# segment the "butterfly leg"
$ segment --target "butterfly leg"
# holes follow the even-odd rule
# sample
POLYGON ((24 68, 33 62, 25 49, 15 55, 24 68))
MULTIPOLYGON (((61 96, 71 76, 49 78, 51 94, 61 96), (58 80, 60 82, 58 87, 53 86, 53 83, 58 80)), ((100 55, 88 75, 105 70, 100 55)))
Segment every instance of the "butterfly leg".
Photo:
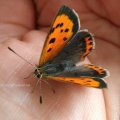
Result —
POLYGON ((43 82, 47 84, 50 89, 51 89, 54 94, 55 92, 55 91, 49 82, 45 80, 42 80, 39 82, 40 86, 40 104, 42 104, 42 89, 41 82, 43 82))
POLYGON ((40 82, 42 77, 42 74, 41 76, 37 81, 34 86, 31 92, 32 94, 40 82))
POLYGON ((50 89, 51 89, 54 94, 55 92, 55 90, 49 82, 45 80, 42 81, 47 84, 50 89))

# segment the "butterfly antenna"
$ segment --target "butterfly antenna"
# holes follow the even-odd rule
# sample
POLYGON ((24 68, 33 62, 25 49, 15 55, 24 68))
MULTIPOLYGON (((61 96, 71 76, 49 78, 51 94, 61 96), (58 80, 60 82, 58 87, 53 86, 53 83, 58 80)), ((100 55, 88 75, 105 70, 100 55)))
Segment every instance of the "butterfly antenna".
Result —
POLYGON ((31 72, 28 76, 23 79, 27 79, 31 77, 32 75, 33 77, 34 72, 31 72))
POLYGON ((42 81, 39 82, 40 86, 40 104, 42 104, 42 87, 41 83, 42 81))
POLYGON ((8 47, 9 50, 18 56, 25 61, 32 66, 36 66, 34 65, 21 56, 12 49, 13 48, 8 47))
POLYGON ((40 96, 40 104, 42 104, 42 96, 40 96))

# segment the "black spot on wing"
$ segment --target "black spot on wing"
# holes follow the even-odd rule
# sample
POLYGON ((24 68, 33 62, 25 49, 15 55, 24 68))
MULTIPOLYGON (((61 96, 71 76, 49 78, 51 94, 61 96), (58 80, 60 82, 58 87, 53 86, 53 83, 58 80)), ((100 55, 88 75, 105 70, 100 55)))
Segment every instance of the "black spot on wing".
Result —
POLYGON ((61 29, 60 32, 63 32, 63 29, 61 29))
POLYGON ((62 23, 58 26, 62 27, 63 25, 63 23, 62 23))
POLYGON ((63 40, 66 41, 67 39, 67 37, 64 37, 63 40))
POLYGON ((55 28, 58 28, 60 25, 61 24, 57 24, 55 28))
POLYGON ((70 30, 67 28, 66 27, 65 32, 68 32, 70 30))
POLYGON ((58 23, 55 28, 62 27, 64 23, 58 23))
POLYGON ((93 82, 89 80, 88 80, 87 82, 93 82))
POLYGON ((55 38, 51 38, 49 42, 49 44, 54 43, 56 39, 55 38))
POLYGON ((50 48, 46 51, 49 52, 53 49, 51 48, 50 48))
POLYGON ((54 32, 55 28, 53 28, 50 30, 50 34, 54 32))
POLYGON ((69 80, 72 82, 74 82, 74 80, 69 80))
MULTIPOLYGON (((79 27, 79 21, 78 17, 74 11, 68 7, 64 5, 64 7, 63 5, 59 11, 58 15, 64 14, 68 16, 69 18, 74 24, 72 31, 75 33, 78 31, 79 27)), ((60 26, 62 27, 62 25, 63 27, 62 22, 60 26)))

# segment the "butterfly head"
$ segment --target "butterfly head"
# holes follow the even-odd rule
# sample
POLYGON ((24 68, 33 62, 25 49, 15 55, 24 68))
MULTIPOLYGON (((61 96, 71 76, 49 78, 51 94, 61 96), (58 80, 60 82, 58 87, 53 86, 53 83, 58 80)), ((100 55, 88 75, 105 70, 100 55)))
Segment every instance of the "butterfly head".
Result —
POLYGON ((43 74, 42 70, 38 67, 37 67, 34 72, 34 76, 38 78, 42 78, 43 74))

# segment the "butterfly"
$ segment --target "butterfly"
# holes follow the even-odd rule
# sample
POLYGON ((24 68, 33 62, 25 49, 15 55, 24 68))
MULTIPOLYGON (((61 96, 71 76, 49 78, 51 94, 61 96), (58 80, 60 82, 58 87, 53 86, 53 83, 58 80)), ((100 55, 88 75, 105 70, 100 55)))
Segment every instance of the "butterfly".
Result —
POLYGON ((64 5, 60 9, 57 14, 52 24, 49 32, 46 38, 40 58, 39 63, 34 72, 34 74, 37 78, 42 79, 49 79, 63 82, 72 83, 73 83, 84 86, 98 88, 106 88, 107 86, 106 82, 102 79, 107 75, 107 70, 104 69, 100 67, 96 66, 92 64, 88 64, 76 65, 76 63, 77 63, 84 60, 87 55, 94 49, 95 45, 94 38, 92 34, 86 30, 80 30, 80 23, 79 18, 76 12, 72 9, 64 5))

